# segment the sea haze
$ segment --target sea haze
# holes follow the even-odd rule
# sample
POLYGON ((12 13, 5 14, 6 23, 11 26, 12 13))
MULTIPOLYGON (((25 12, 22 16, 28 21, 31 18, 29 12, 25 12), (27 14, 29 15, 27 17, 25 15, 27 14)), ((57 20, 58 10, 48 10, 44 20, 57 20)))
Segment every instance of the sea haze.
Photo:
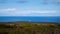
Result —
POLYGON ((55 22, 60 23, 60 15, 59 17, 55 16, 0 16, 0 22, 8 22, 21 21, 26 21, 39 22, 55 22))

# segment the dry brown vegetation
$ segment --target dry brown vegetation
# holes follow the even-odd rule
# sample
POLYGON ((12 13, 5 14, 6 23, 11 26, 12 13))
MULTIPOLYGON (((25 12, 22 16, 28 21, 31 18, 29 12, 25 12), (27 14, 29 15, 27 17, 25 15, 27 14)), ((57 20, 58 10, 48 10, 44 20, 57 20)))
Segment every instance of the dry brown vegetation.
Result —
POLYGON ((12 22, 2 23, 1 21, 0 26, 0 34, 60 34, 60 24, 56 23, 45 23, 47 22, 43 23, 39 23, 27 22, 12 22))

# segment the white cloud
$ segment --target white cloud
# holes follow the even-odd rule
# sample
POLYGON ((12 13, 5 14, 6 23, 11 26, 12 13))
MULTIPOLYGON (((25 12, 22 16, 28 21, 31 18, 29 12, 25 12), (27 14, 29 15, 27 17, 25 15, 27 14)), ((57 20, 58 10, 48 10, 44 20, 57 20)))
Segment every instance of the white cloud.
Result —
POLYGON ((15 8, 9 8, 5 9, 1 9, 0 11, 15 11, 17 9, 15 8))
POLYGON ((19 10, 15 8, 7 8, 9 9, 4 9, 0 10, 0 16, 58 16, 58 14, 56 13, 59 13, 55 10, 19 10))

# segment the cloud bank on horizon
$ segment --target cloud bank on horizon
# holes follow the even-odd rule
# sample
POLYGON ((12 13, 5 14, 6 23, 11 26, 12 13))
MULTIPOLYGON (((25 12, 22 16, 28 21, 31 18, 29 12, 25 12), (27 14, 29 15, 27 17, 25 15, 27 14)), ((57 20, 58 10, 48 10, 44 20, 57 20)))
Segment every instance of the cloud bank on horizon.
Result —
POLYGON ((9 8, 7 9, 1 9, 0 12, 0 16, 58 16, 58 14, 56 10, 19 10, 15 8, 9 8))
POLYGON ((60 16, 60 0, 0 0, 0 16, 60 16))

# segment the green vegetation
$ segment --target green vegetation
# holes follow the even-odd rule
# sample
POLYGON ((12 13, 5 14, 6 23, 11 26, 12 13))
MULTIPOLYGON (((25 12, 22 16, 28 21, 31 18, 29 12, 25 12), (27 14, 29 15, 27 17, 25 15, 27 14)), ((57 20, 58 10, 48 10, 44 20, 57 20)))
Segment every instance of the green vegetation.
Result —
POLYGON ((49 22, 45 23, 47 22, 43 23, 38 23, 34 22, 36 23, 30 22, 9 22, 5 23, 1 22, 0 25, 0 34, 56 34, 56 33, 60 34, 60 24, 54 23, 47 23, 49 22))

